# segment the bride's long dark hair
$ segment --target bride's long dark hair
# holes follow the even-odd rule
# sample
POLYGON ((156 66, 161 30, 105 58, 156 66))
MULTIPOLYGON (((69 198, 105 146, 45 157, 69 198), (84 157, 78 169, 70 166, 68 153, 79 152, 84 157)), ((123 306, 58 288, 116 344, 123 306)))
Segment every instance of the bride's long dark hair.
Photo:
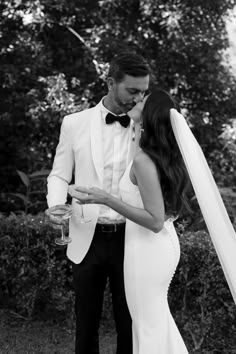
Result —
POLYGON ((171 215, 181 215, 185 209, 190 210, 187 195, 190 185, 189 178, 180 152, 172 130, 170 119, 170 109, 174 108, 180 111, 179 106, 169 94, 163 90, 156 88, 152 92, 147 99, 142 113, 143 125, 143 131, 140 140, 140 147, 152 160, 155 164, 159 174, 165 206, 166 214, 171 215))

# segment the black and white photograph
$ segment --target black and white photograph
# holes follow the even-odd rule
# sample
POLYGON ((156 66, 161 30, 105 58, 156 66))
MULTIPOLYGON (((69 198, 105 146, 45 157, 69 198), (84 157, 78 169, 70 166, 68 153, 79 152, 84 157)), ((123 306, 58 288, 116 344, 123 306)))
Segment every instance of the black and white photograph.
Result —
POLYGON ((2 0, 0 6, 0 238, 0 354, 236 354, 236 0, 2 0))

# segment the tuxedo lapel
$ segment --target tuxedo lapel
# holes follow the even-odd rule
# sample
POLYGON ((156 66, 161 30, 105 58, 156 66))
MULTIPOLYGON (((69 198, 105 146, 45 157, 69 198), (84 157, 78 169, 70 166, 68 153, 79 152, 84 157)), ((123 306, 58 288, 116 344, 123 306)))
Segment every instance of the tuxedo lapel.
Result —
POLYGON ((100 111, 99 106, 96 106, 92 114, 93 114, 90 121, 91 144, 91 147, 92 157, 97 175, 99 180, 102 186, 103 180, 103 165, 104 167, 103 159, 103 155, 102 136, 101 115, 100 111))

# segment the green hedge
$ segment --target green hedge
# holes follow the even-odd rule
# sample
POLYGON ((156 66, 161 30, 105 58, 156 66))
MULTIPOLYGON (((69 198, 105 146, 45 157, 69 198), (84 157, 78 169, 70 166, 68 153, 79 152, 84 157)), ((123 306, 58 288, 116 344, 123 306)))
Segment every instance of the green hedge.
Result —
MULTIPOLYGON (((17 216, 0 217, 0 307, 12 310, 28 318, 35 317, 40 313, 48 314, 49 311, 67 312, 67 318, 74 320, 74 297, 70 262, 66 258, 64 247, 59 247, 54 244, 54 239, 58 233, 49 226, 43 214, 35 216, 22 214, 17 216)), ((177 225, 181 246, 181 259, 169 291, 169 300, 172 313, 185 340, 192 353, 236 353, 236 309, 226 283, 219 263, 207 232, 202 231, 193 233, 185 232, 181 224, 177 225)), ((109 321, 112 315, 110 294, 107 287, 105 296, 103 316, 109 321)))
POLYGON ((182 225, 177 225, 178 232, 181 246, 181 259, 176 273, 171 285, 169 296, 170 306, 174 317, 182 333, 192 349, 194 353, 206 353, 223 354, 236 353, 236 307, 234 303, 227 284, 221 267, 208 233, 203 231, 195 232, 184 232, 182 225))
POLYGON ((9 308, 26 317, 31 317, 39 312, 47 311, 49 308, 62 311, 70 308, 73 301, 73 291, 71 269, 71 265, 65 256, 66 252, 64 247, 59 247, 54 244, 54 239, 59 231, 53 230, 48 224, 43 214, 35 216, 22 214, 17 216, 13 214, 9 217, 0 219, 0 279, 1 287, 0 300, 3 307, 9 308))

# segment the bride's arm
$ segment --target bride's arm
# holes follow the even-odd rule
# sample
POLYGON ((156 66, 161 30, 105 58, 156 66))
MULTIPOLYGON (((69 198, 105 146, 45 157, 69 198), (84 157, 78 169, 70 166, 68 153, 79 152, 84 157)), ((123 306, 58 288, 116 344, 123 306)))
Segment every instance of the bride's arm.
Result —
POLYGON ((132 168, 135 176, 142 199, 144 207, 144 209, 135 207, 132 206, 98 188, 91 188, 89 189, 81 187, 76 188, 78 191, 88 193, 88 196, 79 197, 81 204, 87 203, 92 204, 104 204, 111 208, 132 221, 157 233, 163 228, 164 220, 164 203, 158 174, 154 164, 147 155, 140 151, 135 157, 132 168))
POLYGON ((114 197, 108 198, 108 206, 132 221, 155 232, 159 232, 163 228, 164 220, 164 205, 162 193, 158 174, 156 168, 154 164, 147 155, 140 151, 136 156, 133 163, 133 170, 143 202, 144 209, 134 207, 123 202, 117 198, 114 197))

